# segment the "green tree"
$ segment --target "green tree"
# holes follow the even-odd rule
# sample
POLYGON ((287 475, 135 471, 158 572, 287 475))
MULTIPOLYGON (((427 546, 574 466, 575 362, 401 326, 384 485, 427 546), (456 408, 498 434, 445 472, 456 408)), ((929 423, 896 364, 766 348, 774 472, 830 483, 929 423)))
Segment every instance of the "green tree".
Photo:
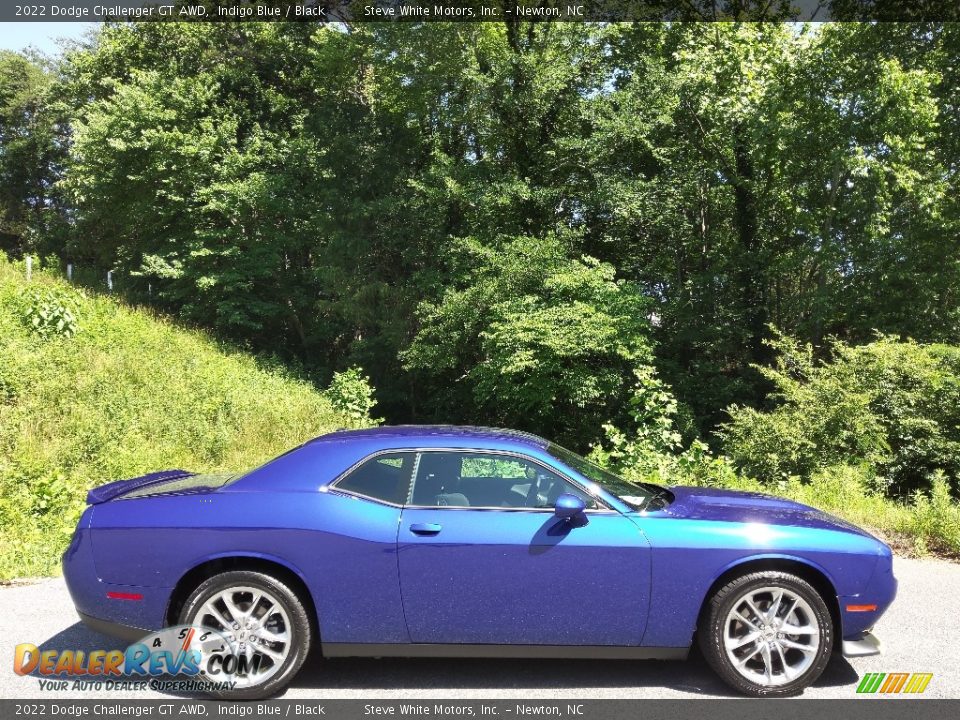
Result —
POLYGON ((570 260, 565 241, 552 237, 537 241, 523 237, 504 242, 500 250, 471 241, 463 244, 464 260, 470 266, 459 286, 448 289, 438 303, 424 303, 420 309, 422 327, 404 355, 408 368, 447 380, 446 402, 461 406, 459 412, 471 419, 539 431, 577 445, 595 437, 601 421, 623 410, 619 404, 629 388, 630 370, 650 359, 645 312, 648 304, 634 285, 615 278, 614 268, 588 257, 570 260))
POLYGON ((804 480, 829 467, 852 462, 867 467, 885 492, 902 498, 918 490, 929 490, 935 473, 942 472, 957 493, 960 476, 960 350, 954 346, 901 342, 887 336, 858 347, 832 340, 828 362, 814 359, 812 346, 780 336, 772 343, 778 354, 775 366, 761 371, 776 386, 776 407, 765 411, 735 406, 729 409, 731 420, 721 429, 727 451, 736 464, 749 474, 767 482, 796 476, 804 480))
POLYGON ((46 253, 50 247, 52 238, 60 229, 60 203, 54 185, 61 173, 66 141, 66 124, 57 106, 52 90, 57 80, 53 71, 42 59, 19 53, 0 51, 0 250, 17 253, 32 251, 46 253))
MULTIPOLYGON (((604 24, 507 23, 397 24, 136 24, 107 26, 90 47, 69 53, 55 78, 76 139, 61 185, 70 199, 71 242, 62 251, 101 271, 112 268, 122 289, 235 341, 303 366, 323 385, 338 371, 358 365, 371 375, 381 412, 390 419, 495 422, 576 436, 580 448, 599 438, 602 420, 626 422, 632 372, 651 360, 705 438, 731 403, 761 408, 773 384, 753 367, 770 364, 768 322, 826 354, 828 336, 869 343, 875 330, 925 341, 957 342, 959 116, 955 105, 959 32, 945 25, 604 24), (582 421, 553 419, 565 407, 585 408, 582 421), (637 309, 630 323, 617 303, 628 297, 637 309)), ((734 18, 754 11, 752 2, 727 7, 734 18)))
POLYGON ((872 27, 837 25, 817 29, 770 25, 680 25, 632 28, 617 43, 617 71, 609 93, 598 95, 597 137, 587 157, 597 165, 589 241, 592 252, 645 285, 658 303, 657 355, 665 376, 706 429, 721 419, 719 410, 731 401, 759 404, 770 387, 750 366, 768 362, 766 323, 770 321, 820 346, 828 333, 867 341, 875 328, 923 337, 952 330, 956 209, 949 187, 951 156, 940 152, 936 74, 928 69, 906 67, 891 53, 865 52, 876 40, 872 27), (933 269, 945 257, 943 272, 933 269))

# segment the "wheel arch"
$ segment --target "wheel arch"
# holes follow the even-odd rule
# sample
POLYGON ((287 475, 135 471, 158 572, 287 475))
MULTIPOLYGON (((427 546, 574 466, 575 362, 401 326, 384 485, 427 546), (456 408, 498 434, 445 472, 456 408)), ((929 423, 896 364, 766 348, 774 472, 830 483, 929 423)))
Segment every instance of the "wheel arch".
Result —
POLYGON ((195 565, 181 576, 171 593, 165 613, 165 620, 168 626, 178 624, 180 611, 189 596, 202 582, 220 573, 236 570, 244 570, 264 573, 284 582, 304 604, 311 622, 311 631, 315 638, 319 640, 319 618, 313 596, 302 574, 294 567, 277 558, 271 556, 250 554, 227 554, 208 558, 195 565))
POLYGON ((735 578, 755 572, 766 571, 774 571, 789 572, 808 582, 820 595, 829 610, 834 626, 834 645, 838 646, 843 635, 839 601, 835 585, 826 570, 809 560, 787 555, 763 555, 738 559, 724 568, 711 584, 702 600, 697 617, 697 632, 700 627, 711 599, 719 589, 735 578))

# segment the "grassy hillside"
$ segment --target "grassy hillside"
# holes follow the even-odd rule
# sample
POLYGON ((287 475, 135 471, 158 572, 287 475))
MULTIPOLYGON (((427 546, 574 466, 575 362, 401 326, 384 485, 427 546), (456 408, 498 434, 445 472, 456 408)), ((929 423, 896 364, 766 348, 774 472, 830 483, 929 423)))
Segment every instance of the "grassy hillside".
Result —
POLYGON ((197 471, 238 470, 252 467, 306 439, 351 422, 335 411, 328 396, 277 368, 264 366, 252 357, 220 345, 201 332, 185 330, 148 311, 126 307, 116 299, 85 292, 41 272, 27 284, 22 265, 11 264, 0 255, 0 578, 57 573, 60 555, 82 507, 86 490, 96 484, 167 468, 184 468, 197 471))

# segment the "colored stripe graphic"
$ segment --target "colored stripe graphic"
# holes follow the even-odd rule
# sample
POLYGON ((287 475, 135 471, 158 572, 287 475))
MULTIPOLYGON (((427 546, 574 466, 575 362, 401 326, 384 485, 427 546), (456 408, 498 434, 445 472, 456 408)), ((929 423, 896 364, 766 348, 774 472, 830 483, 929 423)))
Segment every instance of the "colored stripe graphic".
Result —
POLYGON ((856 693, 861 693, 868 694, 876 692, 877 689, 885 676, 885 673, 868 673, 863 676, 860 684, 857 689, 856 693))
POLYGON ((933 676, 933 673, 914 673, 908 685, 909 689, 905 688, 903 692, 916 693, 923 693, 933 676))
POLYGON ((878 692, 882 694, 892 694, 905 693, 916 694, 923 693, 933 677, 933 673, 867 673, 862 678, 856 690, 857 693, 866 694, 873 694, 878 692))
POLYGON ((883 693, 899 693, 909 676, 909 673, 892 673, 889 674, 880 691, 883 693))

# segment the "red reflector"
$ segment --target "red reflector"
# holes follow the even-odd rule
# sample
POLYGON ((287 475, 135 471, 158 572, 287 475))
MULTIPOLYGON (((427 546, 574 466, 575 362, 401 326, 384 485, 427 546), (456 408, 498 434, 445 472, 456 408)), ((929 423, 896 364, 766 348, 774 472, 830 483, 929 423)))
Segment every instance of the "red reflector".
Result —
POLYGON ((116 592, 110 591, 106 593, 107 598, 111 599, 126 600, 131 600, 138 601, 143 599, 143 595, 139 593, 116 592))
POLYGON ((869 612, 877 610, 877 605, 873 604, 866 604, 862 605, 847 605, 845 609, 849 612, 869 612))

